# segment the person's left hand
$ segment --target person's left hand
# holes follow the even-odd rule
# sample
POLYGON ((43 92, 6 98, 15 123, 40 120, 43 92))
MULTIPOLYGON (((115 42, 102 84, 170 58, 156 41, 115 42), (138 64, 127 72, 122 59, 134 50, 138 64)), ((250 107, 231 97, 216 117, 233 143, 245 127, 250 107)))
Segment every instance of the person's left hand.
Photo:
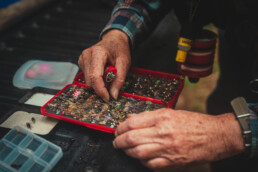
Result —
POLYGON ((230 113, 217 116, 206 115, 204 114, 180 110, 174 110, 166 108, 153 111, 149 111, 129 117, 126 121, 120 124, 115 133, 116 137, 113 143, 115 148, 119 148, 124 150, 126 154, 135 158, 140 159, 143 164, 152 169, 168 169, 185 166, 209 162, 225 158, 239 153, 244 150, 243 141, 240 127, 233 114, 230 113))

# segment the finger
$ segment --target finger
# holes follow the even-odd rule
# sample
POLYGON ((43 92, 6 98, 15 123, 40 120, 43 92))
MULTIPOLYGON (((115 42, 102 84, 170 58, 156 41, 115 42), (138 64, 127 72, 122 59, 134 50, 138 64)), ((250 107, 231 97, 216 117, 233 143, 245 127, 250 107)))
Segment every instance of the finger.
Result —
POLYGON ((118 136, 117 136, 113 142, 115 148, 118 148, 125 149, 133 147, 144 144, 157 143, 159 143, 157 132, 154 127, 149 128, 137 129, 129 131, 118 136))
POLYGON ((85 79, 85 82, 88 87, 91 87, 90 78, 92 58, 92 51, 88 50, 89 51, 83 51, 82 55, 81 56, 82 65, 81 66, 83 67, 83 71, 85 79))
POLYGON ((170 160, 164 157, 156 157, 158 158, 148 159, 150 160, 145 160, 141 161, 143 165, 144 165, 151 169, 164 169, 172 165, 170 160))
POLYGON ((130 130, 142 128, 145 128, 154 126, 156 122, 156 115, 152 113, 156 111, 147 111, 133 116, 129 118, 123 122, 119 125, 115 132, 115 136, 121 135, 122 134, 130 130))
POLYGON ((92 55, 92 57, 90 61, 86 64, 86 83, 88 86, 93 88, 98 96, 100 96, 104 101, 108 102, 109 100, 109 94, 105 86, 105 84, 103 80, 104 67, 106 63, 106 58, 104 53, 94 53, 94 52, 90 55, 92 55))
POLYGON ((109 95, 108 91, 105 86, 104 79, 103 81, 104 68, 107 61, 105 56, 106 55, 102 53, 98 53, 94 55, 94 60, 92 60, 91 66, 91 70, 90 79, 91 87, 95 90, 96 94, 100 96, 104 101, 108 102, 109 100, 109 95))
POLYGON ((127 58, 118 58, 116 62, 115 67, 117 70, 117 75, 113 82, 111 84, 110 88, 110 92, 111 96, 115 99, 117 99, 119 92, 119 91, 122 87, 125 81, 126 77, 129 67, 130 66, 128 61, 124 59, 129 59, 127 58))
POLYGON ((82 55, 80 55, 78 61, 79 68, 83 71, 83 66, 82 59, 82 55))
POLYGON ((97 95, 101 97, 105 102, 108 102, 110 97, 109 98, 109 94, 106 88, 102 78, 101 76, 95 76, 90 79, 92 79, 91 81, 91 85, 97 95))
POLYGON ((162 153, 162 146, 160 144, 154 143, 150 143, 152 144, 147 144, 139 145, 135 147, 130 148, 125 150, 125 153, 129 156, 142 160, 150 159, 159 157, 162 153))

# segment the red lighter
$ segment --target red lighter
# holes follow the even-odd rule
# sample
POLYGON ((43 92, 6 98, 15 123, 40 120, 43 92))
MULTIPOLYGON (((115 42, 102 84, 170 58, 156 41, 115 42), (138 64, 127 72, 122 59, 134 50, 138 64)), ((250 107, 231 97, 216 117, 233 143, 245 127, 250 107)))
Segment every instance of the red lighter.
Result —
POLYGON ((106 66, 106 69, 104 73, 104 77, 103 75, 104 80, 106 83, 110 83, 115 79, 117 71, 117 69, 112 66, 108 66, 107 68, 106 66))

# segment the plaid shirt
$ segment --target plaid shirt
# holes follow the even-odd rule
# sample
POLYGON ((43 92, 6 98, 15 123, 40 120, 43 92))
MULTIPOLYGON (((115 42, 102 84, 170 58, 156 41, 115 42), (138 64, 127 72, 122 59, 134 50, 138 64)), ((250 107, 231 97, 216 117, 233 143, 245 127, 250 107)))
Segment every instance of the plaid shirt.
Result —
MULTIPOLYGON (((122 31, 127 34, 130 39, 132 47, 137 41, 142 40, 151 32, 162 18, 170 11, 172 7, 170 2, 174 0, 133 0, 118 0, 118 1, 112 13, 111 18, 101 33, 101 36, 107 31, 111 29, 118 29, 122 31)), ((250 106, 252 110, 252 114, 250 120, 250 126, 252 133, 252 146, 251 153, 250 157, 258 157, 258 105, 254 106, 250 106)))
POLYGON ((251 111, 250 122, 250 126, 252 137, 252 144, 250 158, 255 157, 257 157, 258 155, 258 104, 249 104, 249 107, 251 111))
POLYGON ((130 39, 130 42, 132 46, 139 40, 144 40, 150 33, 157 24, 170 10, 172 6, 168 6, 169 0, 143 0, 139 1, 131 0, 118 0, 117 4, 113 10, 110 21, 107 24, 103 31, 101 32, 101 36, 107 31, 111 29, 118 29, 122 31, 127 34, 130 39))

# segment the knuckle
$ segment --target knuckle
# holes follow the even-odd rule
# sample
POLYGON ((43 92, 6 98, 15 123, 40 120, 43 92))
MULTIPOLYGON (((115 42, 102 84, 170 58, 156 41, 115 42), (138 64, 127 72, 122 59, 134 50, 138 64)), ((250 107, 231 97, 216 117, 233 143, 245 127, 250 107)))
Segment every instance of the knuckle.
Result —
POLYGON ((130 130, 134 129, 135 123, 133 118, 131 118, 128 120, 128 125, 127 123, 128 126, 129 131, 130 130))
POLYGON ((82 60, 87 59, 88 55, 88 50, 83 50, 81 55, 79 59, 80 60, 82 60))
POLYGON ((158 117, 157 115, 157 120, 161 122, 166 121, 167 121, 172 117, 167 113, 166 113, 165 109, 161 109, 160 112, 161 113, 158 117))
POLYGON ((141 159, 142 159, 146 156, 144 156, 144 151, 140 148, 139 147, 135 147, 134 149, 134 153, 136 157, 136 158, 141 159))
POLYGON ((175 150, 179 151, 180 150, 184 150, 179 148, 182 148, 182 144, 183 145, 181 141, 177 139, 175 139, 171 144, 170 146, 174 148, 175 150))
POLYGON ((98 51, 103 51, 103 47, 98 45, 95 45, 91 47, 91 49, 93 52, 98 51))
POLYGON ((160 138, 173 137, 173 133, 172 135, 171 131, 169 131, 166 127, 162 126, 161 126, 159 127, 158 128, 157 133, 160 138))
POLYGON ((80 57, 82 58, 87 56, 84 55, 88 54, 89 50, 90 49, 85 49, 84 51, 83 49, 81 56, 80 57))
POLYGON ((92 54, 93 60, 98 61, 102 61, 108 59, 108 57, 110 57, 109 53, 110 55, 110 52, 108 50, 101 46, 96 46, 92 47, 92 54))
POLYGON ((135 142, 134 136, 131 134, 127 134, 126 139, 126 143, 129 145, 133 145, 135 142))
POLYGON ((92 47, 91 50, 93 54, 106 54, 107 50, 103 47, 98 45, 96 45, 92 47))

